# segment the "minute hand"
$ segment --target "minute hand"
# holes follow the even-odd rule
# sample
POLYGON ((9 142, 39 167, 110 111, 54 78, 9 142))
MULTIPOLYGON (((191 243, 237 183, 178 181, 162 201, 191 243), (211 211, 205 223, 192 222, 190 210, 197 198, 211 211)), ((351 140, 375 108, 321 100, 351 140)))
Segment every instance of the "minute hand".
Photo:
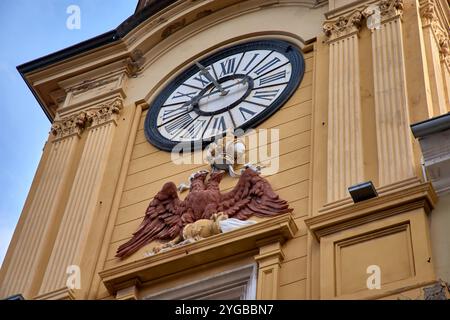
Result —
MULTIPOLYGON (((244 79, 240 81, 230 85, 223 87, 223 89, 228 89, 238 85, 241 84, 245 83, 247 81, 244 79)), ((213 95, 221 91, 219 90, 213 90, 215 91, 211 91, 211 92, 200 97, 200 99, 202 99, 209 96, 213 95)))
POLYGON ((196 62, 197 67, 201 70, 199 74, 205 76, 208 80, 212 82, 217 89, 221 92, 221 95, 225 95, 228 94, 228 91, 224 90, 223 88, 217 81, 209 72, 205 67, 198 62, 196 62))

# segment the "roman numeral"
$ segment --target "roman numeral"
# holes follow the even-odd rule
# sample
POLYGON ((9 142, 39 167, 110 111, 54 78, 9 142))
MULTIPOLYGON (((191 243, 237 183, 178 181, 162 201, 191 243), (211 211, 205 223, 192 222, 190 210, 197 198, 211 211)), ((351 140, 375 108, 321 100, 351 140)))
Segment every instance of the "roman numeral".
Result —
POLYGON ((190 114, 185 114, 185 115, 178 118, 173 121, 169 124, 165 126, 166 131, 171 135, 173 135, 176 130, 180 128, 184 128, 185 127, 194 120, 191 116, 190 114))
POLYGON ((174 109, 165 109, 163 113, 162 120, 163 121, 164 121, 168 119, 181 114, 188 111, 190 107, 189 105, 185 106, 181 106, 180 108, 174 109))
POLYGON ((259 85, 261 86, 266 84, 272 82, 282 79, 284 79, 286 76, 286 70, 284 70, 275 74, 264 77, 260 79, 259 80, 259 85))
POLYGON ((226 130, 226 125, 225 120, 223 116, 222 116, 214 119, 213 126, 213 130, 218 130, 216 131, 222 132, 226 130))
POLYGON ((257 91, 255 93, 253 96, 255 98, 266 100, 270 101, 271 100, 278 94, 279 90, 280 89, 276 89, 276 90, 257 91))
POLYGON ((248 109, 241 106, 240 105, 239 110, 240 112, 245 121, 249 120, 248 119, 245 115, 246 114, 250 115, 250 118, 257 113, 253 111, 248 109))
POLYGON ((184 97, 193 98, 195 96, 197 92, 195 91, 193 92, 183 93, 179 91, 176 92, 177 95, 175 95, 174 94, 173 99, 181 98, 179 97, 184 97))
POLYGON ((182 130, 180 137, 185 138, 192 138, 196 137, 202 128, 206 121, 207 120, 197 120, 188 127, 186 129, 182 130))
POLYGON ((220 63, 221 68, 221 72, 220 77, 222 77, 225 75, 229 74, 234 73, 235 66, 235 62, 236 58, 232 58, 220 63))
POLYGON ((270 61, 268 62, 257 70, 254 72, 258 75, 259 75, 269 68, 273 66, 275 64, 281 61, 277 56, 270 61))
POLYGON ((210 82, 205 76, 201 75, 200 75, 196 77, 194 77, 194 81, 195 80, 201 83, 202 88, 203 87, 209 84, 210 82))
POLYGON ((247 69, 259 55, 259 53, 255 53, 251 60, 249 61, 243 70, 243 71, 247 71, 247 69))

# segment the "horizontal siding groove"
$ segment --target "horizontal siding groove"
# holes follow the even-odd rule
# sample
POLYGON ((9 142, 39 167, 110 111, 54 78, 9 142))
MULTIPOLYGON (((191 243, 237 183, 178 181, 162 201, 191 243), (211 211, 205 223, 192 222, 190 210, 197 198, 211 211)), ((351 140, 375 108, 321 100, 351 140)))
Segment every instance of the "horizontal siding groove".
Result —
MULTIPOLYGON (((279 127, 284 125, 289 124, 295 121, 302 120, 305 118, 310 117, 311 117, 311 113, 300 116, 300 117, 292 119, 291 119, 287 121, 283 122, 267 128, 265 129, 271 129, 279 127)), ((133 175, 146 170, 150 169, 152 168, 147 168, 142 170, 128 174, 127 178, 133 175)), ((308 129, 298 132, 288 137, 290 137, 299 134, 309 131, 311 131, 311 128, 308 128, 308 129)), ((281 141, 287 137, 283 138, 278 141, 281 141)), ((168 161, 164 163, 168 163, 172 161, 168 161)), ((145 142, 143 143, 147 143, 149 142, 145 142)), ((152 153, 153 154, 157 152, 152 153)), ((167 152, 166 152, 167 154, 169 153, 167 152)), ((146 155, 147 156, 151 154, 146 155)), ((160 152, 162 151, 157 151, 160 152)))
MULTIPOLYGON (((194 170, 202 167, 206 166, 206 164, 202 164, 192 168, 190 168, 172 175, 167 176, 163 178, 152 181, 135 187, 124 190, 123 194, 130 191, 152 184, 159 181, 166 181, 170 178, 177 175, 188 172, 194 172, 194 170)), ((306 146, 298 148, 294 150, 290 151, 280 154, 280 158, 282 156, 288 155, 294 152, 296 152, 302 150, 306 148, 310 148, 311 146, 310 145, 306 145, 306 146)), ((299 163, 297 167, 305 164, 310 162, 310 159, 308 159, 307 162, 299 163)), ((124 206, 120 206, 119 209, 121 209, 128 206, 133 204, 128 204, 124 206)), ((269 158, 268 160, 272 159, 273 158, 269 158)), ((148 170, 150 169, 145 169, 148 170)))
MULTIPOLYGON (((128 174, 126 178, 131 177, 147 170, 150 170, 169 163, 173 161, 171 159, 167 161, 159 163, 155 165, 150 166, 142 169, 128 174)), ((284 140, 294 137, 294 136, 302 134, 306 132, 311 131, 311 129, 307 129, 307 130, 296 133, 293 134, 282 138, 279 140, 277 140, 281 143, 284 140)), ((285 123, 282 124, 284 124, 303 118, 302 116, 301 118, 295 119, 292 120, 285 123)), ((268 142, 267 144, 261 145, 261 147, 264 146, 268 145, 268 142)), ((132 189, 124 189, 124 191, 130 190, 132 189)), ((249 150, 253 150, 256 148, 251 148, 253 149, 249 149, 249 150)), ((305 117, 308 116, 310 115, 306 115, 305 117)), ((131 163, 130 161, 130 165, 131 167, 131 163)))
MULTIPOLYGON (((287 286, 298 282, 305 281, 308 279, 305 277, 303 278, 301 278, 297 280, 287 283, 285 283, 279 286, 282 287, 287 286)), ((305 257, 301 257, 299 258, 303 258, 305 257)))

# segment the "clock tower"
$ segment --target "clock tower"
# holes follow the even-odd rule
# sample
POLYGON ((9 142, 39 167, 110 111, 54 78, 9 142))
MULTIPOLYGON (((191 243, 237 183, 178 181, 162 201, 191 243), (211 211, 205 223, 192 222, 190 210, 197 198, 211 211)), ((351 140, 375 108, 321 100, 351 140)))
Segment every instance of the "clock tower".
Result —
POLYGON ((20 294, 27 299, 369 299, 428 298, 440 279, 449 283, 450 258, 448 252, 450 237, 441 226, 449 222, 445 206, 449 188, 445 170, 433 168, 443 157, 422 167, 422 159, 428 159, 437 147, 423 150, 431 131, 422 127, 447 128, 441 123, 450 109, 449 9, 447 0, 247 0, 140 0, 134 14, 115 29, 84 42, 18 66, 22 76, 50 121, 48 140, 0 273, 0 299, 20 294))

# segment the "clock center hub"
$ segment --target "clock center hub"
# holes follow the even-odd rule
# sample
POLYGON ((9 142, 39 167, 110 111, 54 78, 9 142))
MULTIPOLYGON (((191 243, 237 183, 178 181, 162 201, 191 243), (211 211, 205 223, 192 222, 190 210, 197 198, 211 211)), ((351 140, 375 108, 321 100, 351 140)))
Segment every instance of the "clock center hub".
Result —
POLYGON ((204 88, 193 100, 192 104, 197 113, 201 115, 213 115, 231 109, 242 102, 249 94, 253 87, 253 80, 249 77, 245 75, 241 75, 237 74, 237 75, 228 76, 221 78, 217 81, 225 92, 225 94, 219 90, 214 83, 211 83, 204 88))

